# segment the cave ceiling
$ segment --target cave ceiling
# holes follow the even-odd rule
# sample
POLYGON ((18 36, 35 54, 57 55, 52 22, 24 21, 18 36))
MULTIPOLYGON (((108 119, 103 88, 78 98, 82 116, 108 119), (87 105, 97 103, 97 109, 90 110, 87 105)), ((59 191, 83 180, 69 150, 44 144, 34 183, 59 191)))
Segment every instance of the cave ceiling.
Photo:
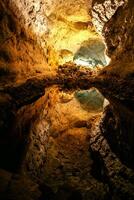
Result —
MULTIPOLYGON (((1 74, 10 75, 16 79, 33 77, 41 73, 46 73, 47 70, 52 71, 60 65, 70 61, 74 61, 79 55, 82 56, 82 61, 88 60, 93 67, 98 63, 101 65, 107 65, 109 60, 105 56, 105 44, 101 45, 104 37, 108 48, 107 49, 108 56, 111 58, 112 54, 116 58, 118 51, 123 52, 120 47, 122 44, 120 39, 113 41, 112 37, 106 29, 107 37, 102 30, 105 29, 105 25, 110 20, 111 16, 115 14, 117 9, 126 1, 120 0, 121 1, 114 0, 112 4, 111 0, 97 2, 96 0, 91 1, 83 0, 72 1, 72 0, 67 1, 59 0, 17 0, 4 0, 0 2, 0 11, 2 14, 0 24, 1 33, 0 42, 1 46, 0 55, 0 70, 1 74), (99 54, 98 58, 94 57, 99 54), (117 49, 117 53, 113 52, 117 49), (110 46, 112 46, 118 47, 116 48, 110 46), (100 52, 102 48, 102 54, 100 52)), ((124 46, 127 42, 125 38, 125 40, 124 46)), ((109 27, 110 30, 111 25, 109 27)))
POLYGON ((91 1, 83 0, 72 1, 72 0, 65 1, 61 0, 29 0, 21 1, 19 0, 15 1, 11 0, 10 4, 14 5, 19 12, 19 17, 22 21, 25 27, 33 32, 33 34, 37 36, 37 40, 40 45, 44 50, 47 55, 49 65, 53 65, 58 63, 62 64, 68 61, 73 60, 73 56, 80 47, 83 42, 92 38, 98 39, 100 36, 96 32, 91 21, 91 13, 90 9, 91 5, 91 1))
POLYGON ((91 7, 92 1, 82 0, 73 1, 71 0, 67 1, 59 0, 11 0, 10 1, 4 0, 0 2, 0 8, 2 15, 0 23, 1 35, 0 42, 2 46, 0 54, 0 70, 2 74, 6 74, 16 80, 25 79, 50 71, 55 71, 59 65, 61 65, 67 62, 74 62, 76 56, 79 65, 79 53, 82 54, 82 63, 84 60, 84 66, 87 63, 95 67, 96 64, 105 65, 108 63, 105 54, 105 46, 101 34, 97 33, 96 29, 92 22, 91 11, 91 7), (96 59, 94 54, 99 55, 96 59), (84 51, 82 50, 84 45, 84 51), (95 61, 99 59, 100 61, 95 61))

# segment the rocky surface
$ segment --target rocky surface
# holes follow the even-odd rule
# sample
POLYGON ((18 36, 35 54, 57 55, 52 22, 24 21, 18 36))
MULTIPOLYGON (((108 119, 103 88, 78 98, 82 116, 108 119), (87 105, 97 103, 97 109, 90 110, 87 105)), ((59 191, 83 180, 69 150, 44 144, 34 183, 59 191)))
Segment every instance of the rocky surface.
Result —
MULTIPOLYGON (((134 174, 133 153, 134 155, 133 136, 134 131, 133 120, 134 116, 133 111, 134 94, 133 67, 133 19, 134 9, 132 0, 125 1, 107 0, 94 0, 92 3, 93 9, 92 13, 93 17, 93 21, 98 27, 105 39, 108 55, 111 59, 111 63, 98 74, 98 67, 93 70, 77 66, 71 63, 67 63, 63 66, 59 66, 58 70, 47 72, 48 67, 47 63, 54 61, 53 65, 57 63, 57 53, 46 42, 46 20, 51 19, 50 27, 54 27, 53 23, 57 22, 56 31, 52 28, 50 35, 53 39, 55 46, 62 56, 72 56, 72 50, 68 42, 69 34, 67 34, 67 39, 63 37, 71 27, 71 30, 85 30, 82 39, 89 34, 87 27, 91 26, 86 10, 79 9, 80 4, 87 8, 87 1, 79 1, 76 7, 68 0, 65 7, 62 1, 45 2, 50 4, 44 4, 44 1, 10 1, 0 1, 1 14, 0 19, 1 34, 0 39, 1 44, 0 55, 1 78, 0 97, 0 167, 12 172, 0 171, 0 199, 31 199, 66 200, 77 199, 84 200, 95 199, 110 200, 134 199, 134 174), (87 104, 83 107, 74 95, 75 89, 82 89, 86 90, 96 86, 109 101, 110 103, 103 112, 87 109, 87 104), (61 31, 61 38, 65 39, 61 46, 56 41, 59 36, 54 34, 61 31), (54 13, 55 7, 62 10, 64 6, 63 12, 54 13), (42 17, 43 8, 47 8, 46 16, 42 17), (19 171, 19 176, 13 173, 19 171), (60 24, 66 25, 61 29, 60 24), (42 51, 46 44, 48 47, 42 51), (76 16, 73 14, 78 11, 76 16), (63 49, 65 43, 66 48, 63 49), (70 11, 70 14, 66 15, 70 11)), ((81 45, 82 40, 78 41, 81 45)))
POLYGON ((110 58, 111 58, 111 62, 109 66, 107 67, 106 72, 107 70, 112 77, 112 72, 122 76, 123 74, 125 75, 133 71, 133 59, 134 61, 133 55, 134 51, 133 47, 134 41, 132 34, 134 28, 134 24, 132 23, 134 15, 134 6, 132 0, 124 1, 126 0, 120 1, 101 1, 97 2, 97 0, 93 1, 93 13, 95 12, 97 13, 94 17, 94 13, 93 15, 93 19, 96 23, 98 28, 100 26, 99 25, 103 24, 102 29, 102 34, 105 40, 107 47, 107 53, 110 58), (115 11, 111 13, 111 9, 105 9, 106 5, 113 9, 115 11), (109 13, 109 17, 105 17, 108 15, 109 13), (104 18, 108 18, 105 21, 104 18), (98 8, 97 11, 96 11, 96 7, 98 8))
POLYGON ((0 30, 1 28, 0 41, 1 46, 0 55, 0 74, 1 78, 0 82, 9 83, 9 80, 13 82, 23 79, 23 80, 30 77, 34 77, 40 74, 45 73, 48 71, 52 71, 56 68, 59 63, 64 63, 67 61, 73 60, 73 55, 78 49, 83 41, 90 39, 92 37, 99 38, 98 34, 94 30, 89 11, 88 4, 91 8, 91 2, 89 3, 85 0, 78 0, 77 3, 71 1, 66 2, 66 6, 64 1, 57 1, 53 0, 49 1, 37 0, 23 0, 25 1, 17 0, 0 0, 0 9, 1 13, 0 20, 0 30), (7 77, 6 79, 3 77, 7 77))
POLYGON ((3 84, 34 76, 46 70, 47 70, 46 63, 46 59, 42 50, 38 43, 37 43, 35 34, 29 29, 27 29, 23 20, 23 16, 19 16, 20 12, 17 8, 15 2, 11 1, 0 1, 0 11, 1 15, 0 20, 0 27, 1 31, 0 36, 0 43, 1 47, 0 52, 0 82, 5 83, 3 84))
POLYGON ((102 33, 104 26, 112 17, 115 14, 116 10, 126 2, 128 1, 125 0, 93 0, 92 3, 92 12, 91 10, 93 18, 92 20, 97 29, 100 33, 102 33))
MULTIPOLYGON (((114 117, 113 112, 109 106, 108 106, 105 111, 100 126, 101 131, 100 131, 92 138, 90 143, 91 149, 93 152, 94 157, 97 162, 96 164, 100 165, 100 170, 98 174, 98 178, 102 180, 105 184, 107 183, 109 187, 109 191, 110 193, 111 199, 134 199, 133 186, 134 176, 134 172, 131 168, 127 168, 124 164, 123 165, 119 158, 119 143, 122 144, 122 142, 117 142, 123 140, 124 142, 124 147, 122 146, 121 152, 123 149, 126 153, 127 152, 125 144, 127 144, 127 140, 126 142, 124 137, 124 140, 123 135, 119 136, 119 132, 121 132, 123 128, 124 130, 125 124, 123 125, 119 128, 117 124, 117 115, 115 116, 114 117), (113 145, 112 141, 116 141, 113 145), (117 136, 114 135, 118 134, 117 136), (114 138, 117 137, 116 139, 114 138)), ((94 175, 97 179, 97 175, 95 167, 94 170, 94 175)), ((124 154, 122 152, 123 158, 125 160, 124 154)), ((99 169, 98 165, 96 169, 99 169)), ((122 119, 121 117, 120 120, 122 119)), ((96 166, 95 164, 94 167, 96 166)))
POLYGON ((126 1, 114 1, 114 6, 112 1, 102 1, 98 2, 93 0, 93 6, 97 6, 101 9, 95 13, 101 13, 101 15, 97 14, 94 20, 99 24, 103 24, 102 33, 105 39, 107 46, 107 51, 108 55, 111 59, 111 63, 105 68, 101 71, 99 76, 97 77, 98 81, 97 85, 100 90, 110 101, 112 105, 111 112, 111 117, 115 119, 108 123, 109 124, 106 129, 105 136, 108 140, 114 150, 122 160, 129 166, 134 167, 131 161, 131 157, 133 153, 133 144, 129 141, 133 141, 133 132, 134 132, 132 119, 133 117, 133 104, 134 100, 133 93, 133 87, 134 83, 133 78, 134 67, 133 52, 133 43, 134 45, 133 37, 131 33, 134 29, 134 25, 132 22, 134 15, 134 6, 132 0, 126 1), (106 3, 107 3, 114 8, 115 4, 118 5, 116 11, 113 15, 109 20, 104 22, 103 17, 107 16, 107 12, 102 12, 103 8, 105 7, 106 3), (108 135, 109 131, 112 133, 108 135), (109 136, 112 134, 113 136, 109 136), (115 140, 115 142, 112 141, 115 140))
POLYGON ((68 94, 61 92, 55 88, 50 88, 46 93, 44 97, 46 99, 46 103, 44 104, 44 108, 40 114, 40 120, 36 120, 32 126, 33 127, 30 133, 30 139, 31 143, 27 154, 25 163, 27 171, 37 180, 42 183, 47 181, 50 185, 54 187, 58 187, 58 185, 63 185, 69 178, 73 176, 77 179, 77 177, 82 177, 87 176, 88 171, 90 172, 92 161, 90 161, 88 153, 89 139, 94 132, 93 130, 92 123, 96 124, 100 117, 100 113, 82 109, 79 102, 73 97, 73 94, 68 94), (83 157, 81 163, 81 156, 83 157), (55 179, 55 182, 52 181, 55 179))

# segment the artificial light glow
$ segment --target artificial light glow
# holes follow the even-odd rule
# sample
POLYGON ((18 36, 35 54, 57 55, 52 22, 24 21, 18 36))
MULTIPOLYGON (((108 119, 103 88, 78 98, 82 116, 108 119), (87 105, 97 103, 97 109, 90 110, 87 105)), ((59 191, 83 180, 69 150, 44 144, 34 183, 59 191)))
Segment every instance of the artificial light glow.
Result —
POLYGON ((105 57, 107 65, 110 63, 111 60, 106 54, 105 57))
POLYGON ((62 65, 68 62, 73 62, 73 54, 72 56, 70 55, 71 56, 66 56, 62 58, 59 58, 59 65, 62 65))
POLYGON ((81 60, 78 59, 73 62, 77 64, 77 65, 86 66, 91 66, 88 62, 81 60))

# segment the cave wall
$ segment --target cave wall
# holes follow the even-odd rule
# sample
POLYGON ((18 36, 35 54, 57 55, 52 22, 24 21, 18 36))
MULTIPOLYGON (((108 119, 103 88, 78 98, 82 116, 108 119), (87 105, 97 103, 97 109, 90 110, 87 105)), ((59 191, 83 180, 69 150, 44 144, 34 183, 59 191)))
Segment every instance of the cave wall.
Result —
POLYGON ((131 0, 125 1, 118 1, 114 0, 116 1, 93 1, 93 12, 92 12, 94 24, 96 24, 97 28, 101 26, 101 33, 103 36, 107 46, 107 55, 111 58, 111 62, 109 66, 103 71, 107 73, 107 76, 111 74, 111 77, 114 73, 117 76, 125 77, 126 76, 134 70, 133 67, 134 58, 133 57, 134 50, 133 47, 134 42, 133 33, 132 35, 134 28, 133 20, 134 14, 134 6, 132 1, 131 0))
MULTIPOLYGON (((3 161, 5 157, 1 161, 1 166, 9 170, 13 170, 20 169, 33 179, 44 184, 48 176, 50 181, 57 177, 59 178, 56 183, 56 187, 53 183, 48 183, 56 192, 58 187, 63 185, 67 187, 71 185, 71 189, 75 187, 84 195, 83 200, 99 198, 100 194, 102 199, 124 199, 134 199, 133 188, 134 178, 133 171, 125 166, 133 168, 133 134, 134 130, 133 123, 133 113, 129 112, 128 108, 133 110, 133 59, 132 55, 133 51, 133 25, 132 21, 133 15, 133 5, 132 1, 109 1, 93 0, 93 19, 101 31, 107 45, 107 51, 110 58, 112 58, 110 65, 100 72, 99 76, 95 76, 90 79, 86 78, 91 72, 86 70, 79 73, 79 69, 69 70, 63 69, 63 73, 59 71, 59 76, 58 83, 66 88, 79 87, 87 90, 90 85, 91 80, 92 86, 96 87, 107 97, 111 104, 105 111, 100 124, 100 116, 89 119, 89 112, 83 111, 79 103, 67 94, 67 91, 64 95, 57 87, 47 89, 44 97, 45 80, 52 82, 50 78, 42 80, 37 78, 30 80, 24 84, 12 88, 12 85, 2 91, 0 102, 0 107, 2 115, 0 125, 3 135, 1 135, 1 156, 6 148, 6 160, 3 166, 3 161), (77 166, 77 159, 80 160, 84 159, 84 163, 80 162, 79 171, 76 172, 74 161, 77 166), (76 115, 70 117, 70 113, 76 109, 76 115), (68 151, 70 156, 66 159, 64 150, 68 151), (83 172, 86 169, 85 178, 83 182, 83 172), (68 181, 64 185, 63 181, 66 177, 68 181), (83 163, 87 168, 83 170, 83 163), (132 102, 129 106, 127 102, 132 102), (69 165, 72 167, 70 171, 69 165), (117 101, 112 98, 117 98, 117 101), (7 112, 8 116, 4 113, 7 112), (97 127, 92 126, 93 124, 97 127)), ((23 11, 22 4, 26 9, 24 15, 29 17, 25 20, 23 17, 17 18, 19 11, 15 6, 13 1, 8 2, 9 7, 6 0, 0 3, 1 7, 4 12, 1 17, 1 39, 4 53, 1 53, 2 71, 3 81, 10 80, 5 78, 5 68, 3 64, 7 64, 7 69, 12 71, 7 75, 15 74, 13 78, 26 78, 45 72, 47 59, 40 43, 45 40, 45 36, 43 35, 37 39, 39 28, 36 24, 38 20, 33 18, 36 12, 40 12, 41 1, 33 9, 29 1, 24 5, 18 0, 19 9, 23 11), (12 27, 10 20, 13 19, 17 25, 12 27), (9 47, 15 47, 15 54, 13 49, 7 54, 9 47), (32 19, 36 22, 31 25, 28 19, 32 19), (10 37, 3 42, 6 33, 10 37), (11 52, 17 56, 10 57, 11 52), (17 62, 17 70, 13 65, 17 62), (41 65, 40 71, 37 64, 41 65), (19 54, 19 47, 21 56, 18 58, 19 54), (22 60, 18 62, 17 58, 22 60), (34 33, 33 29, 37 30, 34 33), (24 53, 22 56, 23 49, 24 53)), ((85 24, 77 23, 75 27, 87 27, 87 20, 85 24)), ((41 26, 44 32, 46 29, 41 26)))
POLYGON ((0 0, 1 14, 1 19, 0 23, 1 29, 0 39, 1 45, 0 61, 1 77, 3 77, 0 82, 6 83, 6 79, 4 79, 4 75, 10 77, 11 81, 16 80, 29 78, 30 77, 39 75, 44 72, 52 70, 57 67, 58 63, 63 63, 67 61, 73 60, 73 55, 78 49, 83 41, 87 40, 92 37, 99 38, 99 36, 96 32, 91 21, 91 16, 90 12, 91 6, 91 2, 86 0, 79 0, 76 2, 69 1, 65 3, 64 1, 53 1, 55 0, 47 1, 39 0, 34 1, 28 0, 23 1, 17 0, 18 1, 10 0, 12 1, 0 0))
POLYGON ((26 79, 26 78, 34 76, 47 70, 46 59, 46 58, 43 51, 41 47, 37 41, 37 36, 34 31, 30 28, 28 23, 26 23, 21 9, 18 8, 16 3, 13 1, 0 1, 1 16, 0 21, 0 30, 1 28, 0 39, 1 46, 0 55, 0 68, 1 84, 9 84, 12 82, 16 80, 26 79))
MULTIPOLYGON (((101 25, 101 32, 103 36, 107 46, 107 53, 111 60, 110 64, 101 71, 98 77, 98 86, 105 97, 107 97, 111 104, 111 108, 110 115, 105 116, 104 121, 104 127, 103 129, 105 137, 107 138, 111 146, 113 151, 119 156, 122 161, 129 166, 133 168, 133 150, 134 152, 133 143, 134 139, 133 135, 134 131, 133 118, 133 100, 134 102, 133 93, 133 85, 134 61, 133 57, 134 49, 133 50, 134 43, 134 39, 132 33, 134 29, 133 16, 134 18, 134 7, 133 2, 131 0, 127 1, 93 1, 93 16, 96 23, 101 25), (112 17, 104 20, 108 14, 108 10, 104 9, 107 4, 111 8, 115 8, 115 10, 112 14, 112 17), (94 8, 100 8, 96 12, 94 8)), ((111 12, 110 8, 109 10, 110 14, 111 12)))
POLYGON ((93 16, 92 20, 98 31, 101 33, 103 32, 104 25, 110 20, 115 13, 118 8, 124 4, 125 0, 118 0, 120 1, 114 0, 93 0, 92 3, 92 18, 93 16))

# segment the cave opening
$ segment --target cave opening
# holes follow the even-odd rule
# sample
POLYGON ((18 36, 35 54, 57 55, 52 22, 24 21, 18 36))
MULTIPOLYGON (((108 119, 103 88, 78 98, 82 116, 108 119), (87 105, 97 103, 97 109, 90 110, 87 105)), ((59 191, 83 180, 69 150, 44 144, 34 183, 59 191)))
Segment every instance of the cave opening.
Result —
POLYGON ((73 199, 88 200, 110 200, 134 199, 134 141, 134 114, 133 109, 134 91, 133 70, 134 72, 133 57, 134 48, 133 31, 134 27, 133 20, 134 12, 132 0, 73 0, 0 0, 0 122, 0 199, 6 200, 69 200, 73 199))

